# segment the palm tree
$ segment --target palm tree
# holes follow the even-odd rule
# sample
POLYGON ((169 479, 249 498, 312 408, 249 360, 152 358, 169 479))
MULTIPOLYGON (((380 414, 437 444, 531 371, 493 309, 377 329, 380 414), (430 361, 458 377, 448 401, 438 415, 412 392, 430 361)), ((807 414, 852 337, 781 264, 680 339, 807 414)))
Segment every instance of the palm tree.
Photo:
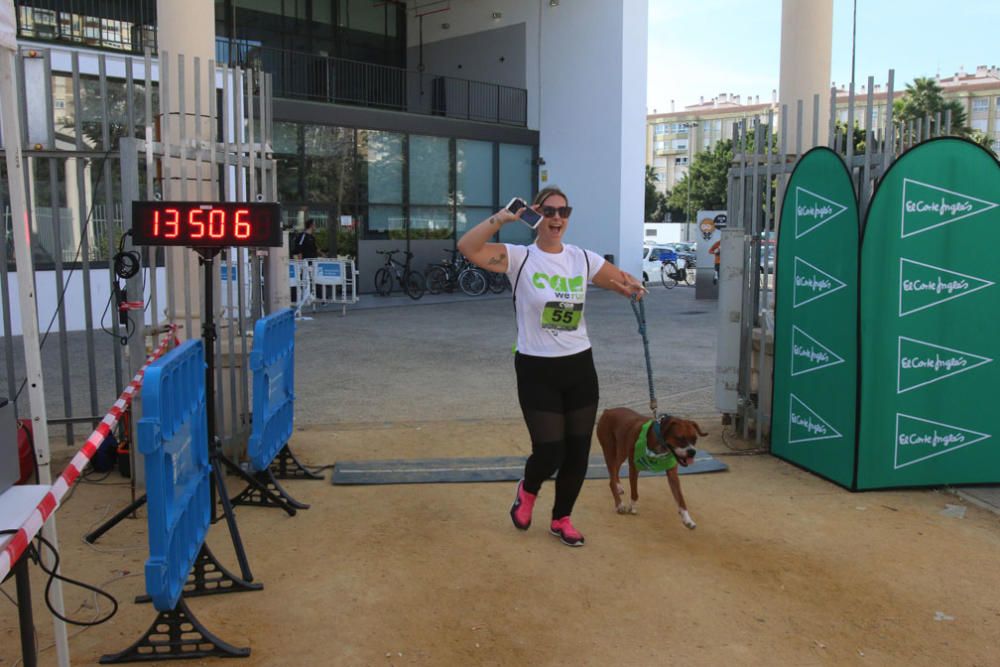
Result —
POLYGON ((922 123, 925 128, 929 125, 931 136, 946 133, 972 139, 984 145, 982 134, 975 131, 967 125, 967 115, 963 104, 957 99, 945 100, 942 87, 931 77, 918 77, 911 83, 907 84, 905 93, 901 98, 895 101, 893 110, 894 122, 908 141, 914 138, 909 136, 910 124, 922 123), (938 114, 940 114, 940 129, 938 125, 938 114))

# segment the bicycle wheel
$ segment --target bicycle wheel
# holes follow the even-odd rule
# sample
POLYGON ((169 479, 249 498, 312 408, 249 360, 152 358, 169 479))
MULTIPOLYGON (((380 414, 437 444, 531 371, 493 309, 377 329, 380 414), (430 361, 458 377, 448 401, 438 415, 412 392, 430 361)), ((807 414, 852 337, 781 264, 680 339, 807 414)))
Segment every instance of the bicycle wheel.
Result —
POLYGON ((446 290, 449 282, 447 273, 443 267, 439 266, 432 266, 428 271, 426 275, 426 287, 428 292, 432 294, 438 294, 446 290))
POLYGON ((381 296, 388 296, 391 292, 392 288, 393 278, 389 270, 383 267, 376 272, 374 280, 375 288, 376 293, 381 296))
POLYGON ((467 268, 460 273, 459 278, 459 288, 466 294, 470 296, 478 296, 483 294, 487 288, 487 278, 479 268, 467 268))
POLYGON ((677 279, 674 277, 677 271, 676 266, 672 263, 664 263, 661 267, 661 282, 666 289, 671 289, 677 285, 677 279))
POLYGON ((489 291, 495 294, 499 294, 506 290, 509 283, 506 274, 502 273, 488 272, 488 287, 489 291))
POLYGON ((426 284, 424 276, 418 271, 409 271, 404 277, 404 290, 411 299, 417 300, 422 297, 426 289, 426 284))
POLYGON ((696 282, 696 266, 689 263, 685 269, 685 280, 686 284, 690 286, 694 286, 696 282))

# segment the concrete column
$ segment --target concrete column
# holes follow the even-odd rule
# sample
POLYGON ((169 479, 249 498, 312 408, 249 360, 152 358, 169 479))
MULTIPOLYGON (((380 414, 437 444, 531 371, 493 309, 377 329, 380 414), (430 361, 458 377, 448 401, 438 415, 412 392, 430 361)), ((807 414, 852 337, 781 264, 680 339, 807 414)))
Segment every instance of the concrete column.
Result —
POLYGON ((600 0, 576 0, 572 2, 542 3, 539 60, 540 155, 546 162, 548 181, 538 185, 560 185, 575 208, 565 241, 602 254, 614 255, 616 264, 634 275, 641 276, 641 256, 644 216, 644 163, 646 134, 647 0, 634 0, 623 3, 600 0))
POLYGON ((794 152, 797 119, 796 114, 797 100, 803 100, 802 146, 804 151, 813 146, 813 99, 815 94, 820 94, 818 136, 820 145, 825 144, 829 117, 829 101, 832 35, 833 0, 782 0, 782 16, 780 62, 779 104, 788 106, 788 139, 790 152, 794 152))
MULTIPOLYGON (((214 83, 208 76, 208 62, 215 59, 215 10, 213 0, 157 0, 157 42, 161 57, 165 51, 168 57, 169 85, 165 140, 176 146, 180 144, 181 122, 185 123, 185 138, 209 141, 217 124, 209 114, 209 95, 214 95, 214 83), (201 136, 195 134, 195 79, 200 78, 201 122, 201 136), (179 56, 184 59, 184 116, 180 115, 179 56), (195 77, 195 58, 200 59, 200 77, 195 77)), ((175 307, 175 321, 181 325, 190 320, 191 326, 180 329, 179 336, 182 340, 201 337, 202 307, 199 258, 195 252, 181 248, 167 248, 166 259, 169 280, 167 288, 173 295, 175 307), (185 299, 185 282, 189 287, 189 297, 185 299)), ((194 160, 166 160, 164 196, 168 200, 213 200, 217 198, 215 170, 203 163, 199 170, 194 160)))

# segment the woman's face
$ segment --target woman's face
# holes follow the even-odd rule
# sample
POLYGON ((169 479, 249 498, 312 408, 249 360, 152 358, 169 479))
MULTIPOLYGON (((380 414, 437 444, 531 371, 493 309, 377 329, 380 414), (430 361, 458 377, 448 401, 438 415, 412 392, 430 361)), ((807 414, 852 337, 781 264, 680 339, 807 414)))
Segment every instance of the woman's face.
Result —
MULTIPOLYGON (((568 226, 569 219, 560 217, 557 210, 552 217, 545 216, 538 226, 537 229, 539 239, 549 243, 559 243, 561 240, 568 226)), ((563 196, 556 194, 552 194, 545 199, 538 208, 541 214, 543 207, 551 207, 557 209, 567 206, 567 201, 563 196)))

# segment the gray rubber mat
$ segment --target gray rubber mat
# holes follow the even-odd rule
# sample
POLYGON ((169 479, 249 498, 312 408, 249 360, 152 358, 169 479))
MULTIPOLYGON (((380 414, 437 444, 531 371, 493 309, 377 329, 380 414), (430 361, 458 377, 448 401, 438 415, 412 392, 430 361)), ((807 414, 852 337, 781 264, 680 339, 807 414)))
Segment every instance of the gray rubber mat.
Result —
MULTIPOLYGON (((523 476, 525 457, 485 457, 479 458, 422 459, 351 461, 337 461, 331 480, 334 485, 413 484, 418 483, 460 483, 473 482, 516 481, 523 476)), ((699 452, 691 466, 680 468, 680 474, 693 474, 724 471, 729 467, 706 452, 699 452)), ((602 457, 591 457, 586 479, 608 479, 608 471, 602 457)), ((640 472, 640 476, 662 476, 662 473, 640 472)), ((627 467, 623 466, 622 476, 627 478, 627 467)))

